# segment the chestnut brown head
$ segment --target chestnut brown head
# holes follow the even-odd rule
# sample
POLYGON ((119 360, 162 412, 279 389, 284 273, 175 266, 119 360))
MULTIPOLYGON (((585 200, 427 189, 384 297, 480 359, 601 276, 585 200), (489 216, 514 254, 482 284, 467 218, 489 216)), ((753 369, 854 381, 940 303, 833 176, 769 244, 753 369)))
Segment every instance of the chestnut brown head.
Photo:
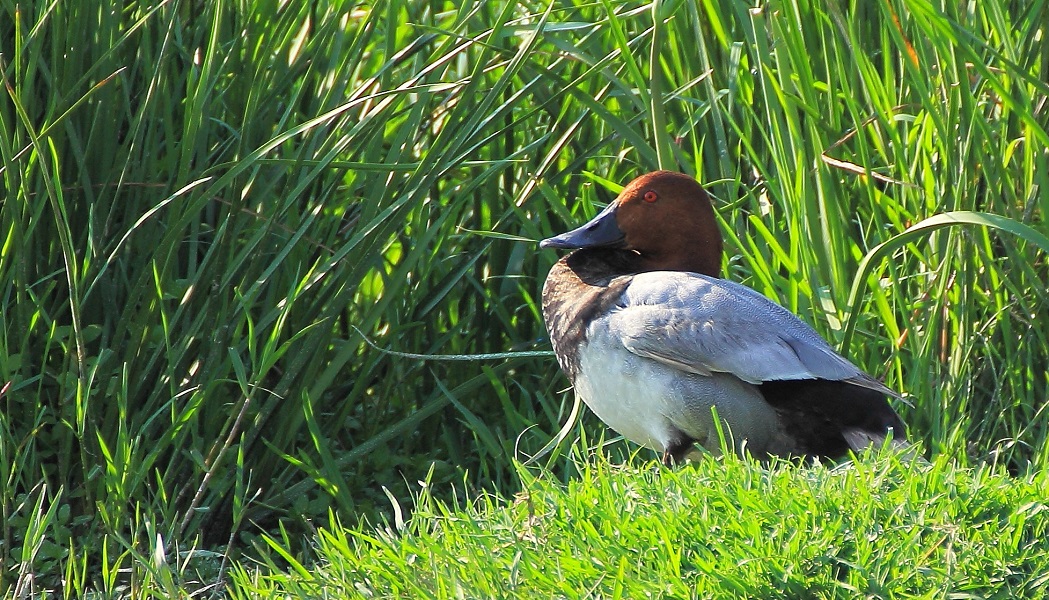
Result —
POLYGON ((612 203, 592 220, 577 229, 542 241, 540 247, 569 248, 611 247, 631 250, 638 253, 645 271, 664 270, 693 272, 719 277, 722 257, 722 240, 708 195, 695 179, 687 175, 668 171, 656 171, 642 176, 630 182, 612 203))

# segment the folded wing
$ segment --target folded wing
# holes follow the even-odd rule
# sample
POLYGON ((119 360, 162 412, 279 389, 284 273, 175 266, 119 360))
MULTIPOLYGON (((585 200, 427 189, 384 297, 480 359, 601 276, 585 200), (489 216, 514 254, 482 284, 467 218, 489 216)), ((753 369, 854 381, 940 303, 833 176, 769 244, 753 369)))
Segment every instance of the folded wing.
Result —
POLYGON ((839 355, 810 327, 787 310, 747 287, 732 282, 693 273, 675 272, 653 272, 636 275, 625 291, 618 309, 610 316, 612 330, 618 332, 624 346, 631 352, 691 373, 709 375, 714 372, 730 373, 744 381, 755 384, 771 381, 817 379, 845 382, 894 396, 894 392, 839 355))

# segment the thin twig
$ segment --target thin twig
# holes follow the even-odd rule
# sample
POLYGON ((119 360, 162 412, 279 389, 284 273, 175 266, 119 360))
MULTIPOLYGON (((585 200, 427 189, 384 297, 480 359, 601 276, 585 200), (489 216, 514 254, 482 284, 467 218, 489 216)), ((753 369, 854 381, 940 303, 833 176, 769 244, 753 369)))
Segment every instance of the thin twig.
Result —
POLYGON ((497 353, 473 354, 464 355, 458 354, 421 354, 396 351, 381 347, 374 343, 367 335, 354 325, 350 325, 371 348, 388 355, 419 360, 448 361, 468 361, 497 360, 514 358, 545 357, 554 356, 553 351, 521 351, 497 353))

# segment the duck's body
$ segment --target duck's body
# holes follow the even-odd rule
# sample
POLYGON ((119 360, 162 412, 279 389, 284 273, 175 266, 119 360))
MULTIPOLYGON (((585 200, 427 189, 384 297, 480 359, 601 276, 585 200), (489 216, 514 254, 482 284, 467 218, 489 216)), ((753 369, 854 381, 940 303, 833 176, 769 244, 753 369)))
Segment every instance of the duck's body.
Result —
POLYGON ((579 395, 604 422, 630 440, 663 453, 665 460, 681 460, 697 443, 714 451, 720 447, 713 408, 732 444, 758 455, 812 455, 834 457, 884 438, 891 429, 900 440, 904 427, 885 399, 894 393, 833 351, 817 333, 791 313, 747 287, 717 278, 710 255, 716 250, 716 264, 720 267, 721 244, 707 196, 692 178, 679 174, 657 171, 631 183, 610 207, 581 229, 544 241, 544 246, 580 248, 555 264, 548 276, 542 298, 544 316, 557 359, 579 395), (667 216, 659 236, 633 232, 667 216), (690 236, 693 244, 676 253, 672 244, 690 236), (666 210, 654 211, 662 201, 666 210))

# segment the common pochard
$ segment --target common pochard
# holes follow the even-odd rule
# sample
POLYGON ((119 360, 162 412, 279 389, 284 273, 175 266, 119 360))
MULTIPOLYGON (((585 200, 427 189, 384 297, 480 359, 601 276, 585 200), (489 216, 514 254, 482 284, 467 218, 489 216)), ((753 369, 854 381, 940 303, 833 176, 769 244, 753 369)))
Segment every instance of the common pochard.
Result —
POLYGON ((634 179, 608 207, 581 228, 541 241, 542 248, 576 249, 555 264, 546 280, 542 296, 543 313, 556 357, 581 399, 608 425, 626 438, 661 453, 665 463, 680 462, 699 445, 716 452, 721 446, 712 407, 722 422, 724 434, 737 450, 744 448, 756 456, 815 456, 836 458, 891 437, 902 441, 905 427, 887 400, 898 395, 834 351, 814 330, 789 311, 748 287, 721 278, 722 240, 708 195, 694 178, 680 173, 659 170, 634 179))

